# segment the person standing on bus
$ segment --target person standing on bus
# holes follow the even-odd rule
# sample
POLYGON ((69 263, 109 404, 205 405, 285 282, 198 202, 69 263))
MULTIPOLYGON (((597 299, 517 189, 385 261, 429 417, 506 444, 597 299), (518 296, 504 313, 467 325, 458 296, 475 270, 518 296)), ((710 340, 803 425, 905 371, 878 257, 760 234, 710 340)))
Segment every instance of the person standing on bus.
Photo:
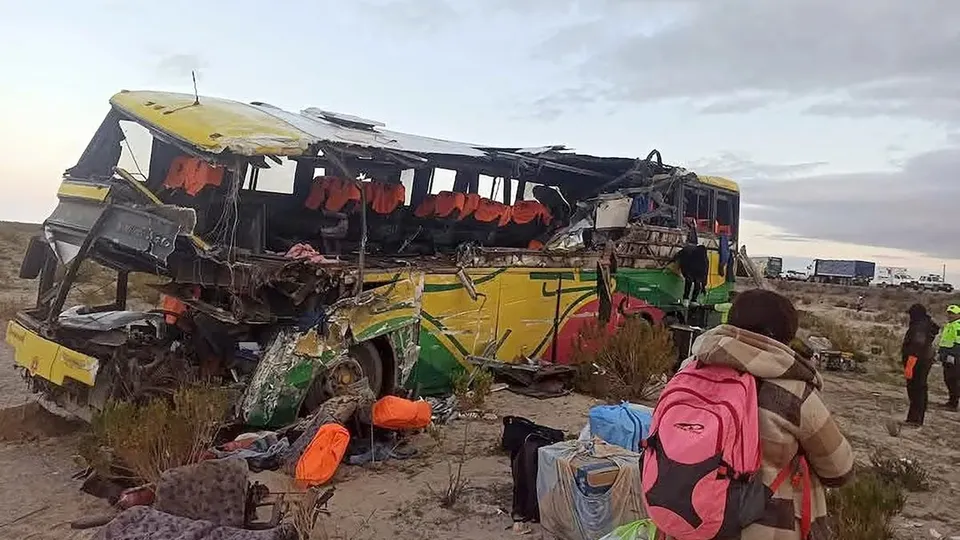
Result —
POLYGON ((960 367, 956 364, 960 358, 960 305, 949 305, 947 311, 949 321, 944 327, 939 344, 938 356, 943 368, 944 381, 949 395, 948 401, 944 404, 944 408, 953 411, 957 411, 960 404, 960 367))
POLYGON ((928 388, 927 383, 929 372, 934 361, 933 342, 939 329, 938 325, 934 323, 922 304, 914 304, 908 309, 909 321, 909 326, 903 340, 901 352, 909 404, 905 425, 917 427, 923 425, 928 399, 928 388))

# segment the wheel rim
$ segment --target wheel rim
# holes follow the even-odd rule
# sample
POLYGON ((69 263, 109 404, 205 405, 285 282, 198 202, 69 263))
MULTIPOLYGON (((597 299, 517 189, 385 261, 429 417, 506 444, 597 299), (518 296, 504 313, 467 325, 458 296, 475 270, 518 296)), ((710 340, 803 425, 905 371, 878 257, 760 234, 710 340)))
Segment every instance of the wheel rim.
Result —
POLYGON ((353 358, 359 363, 364 374, 367 377, 369 385, 375 395, 379 395, 383 386, 383 365, 379 353, 374 345, 369 342, 364 342, 350 349, 349 354, 353 358))

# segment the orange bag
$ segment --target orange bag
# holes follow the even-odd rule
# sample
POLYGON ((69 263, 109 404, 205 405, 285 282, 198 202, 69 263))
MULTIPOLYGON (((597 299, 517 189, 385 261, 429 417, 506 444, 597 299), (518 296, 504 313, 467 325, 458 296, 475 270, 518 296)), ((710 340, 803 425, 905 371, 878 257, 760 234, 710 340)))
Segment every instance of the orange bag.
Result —
POLYGON ((916 356, 909 356, 907 359, 904 370, 906 380, 912 380, 914 373, 915 367, 918 360, 916 356))
POLYGON ((431 405, 425 401, 413 401, 394 396, 385 396, 373 404, 373 424, 377 427, 394 430, 408 430, 423 429, 429 425, 432 415, 431 405))
POLYGON ((342 425, 335 423, 322 425, 298 461, 296 467, 295 477, 297 482, 308 486, 324 484, 333 477, 346 452, 350 439, 349 431, 342 425))

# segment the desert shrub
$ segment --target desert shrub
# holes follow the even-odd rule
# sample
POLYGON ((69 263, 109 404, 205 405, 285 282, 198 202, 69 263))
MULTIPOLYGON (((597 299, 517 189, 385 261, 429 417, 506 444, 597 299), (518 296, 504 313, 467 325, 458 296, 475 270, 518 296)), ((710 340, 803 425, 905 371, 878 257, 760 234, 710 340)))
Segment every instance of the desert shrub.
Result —
POLYGON ((877 449, 871 456, 870 460, 873 471, 885 482, 895 484, 907 491, 914 492, 926 491, 930 489, 928 471, 917 461, 904 458, 899 458, 881 449, 877 449))
POLYGON ((470 371, 465 370, 458 373, 453 380, 453 390, 460 408, 464 410, 477 409, 482 408, 486 399, 491 393, 494 380, 492 373, 489 370, 477 367, 470 371))
POLYGON ((799 317, 800 327, 809 331, 814 335, 818 335, 827 338, 832 344, 835 349, 846 352, 856 352, 860 348, 854 335, 847 326, 833 319, 825 317, 818 316, 809 311, 803 310, 799 310, 799 317))
POLYGON ((178 389, 171 398, 156 398, 141 404, 129 402, 110 402, 92 420, 90 433, 81 441, 79 453, 88 465, 107 477, 114 476, 117 470, 124 470, 132 477, 149 483, 156 482, 165 470, 199 461, 204 451, 210 447, 233 401, 233 394, 227 388, 197 385, 178 389))
POLYGON ((577 337, 577 351, 573 359, 578 370, 575 382, 578 391, 603 399, 634 401, 649 399, 651 389, 675 364, 677 355, 671 330, 661 324, 654 325, 641 318, 628 318, 616 332, 609 333, 605 325, 593 320, 581 330, 577 337))
POLYGON ((869 466, 861 469, 853 482, 839 489, 828 492, 827 501, 829 523, 834 537, 853 540, 891 540, 895 538, 890 526, 891 519, 902 511, 906 502, 906 492, 926 491, 930 489, 928 473, 919 462, 900 458, 882 449, 878 449, 871 455, 869 466))
POLYGON ((833 538, 848 540, 891 540, 895 538, 890 525, 892 518, 901 512, 906 502, 906 497, 902 487, 898 484, 885 479, 872 467, 859 472, 853 482, 841 488, 829 491, 827 495, 828 521, 833 538))

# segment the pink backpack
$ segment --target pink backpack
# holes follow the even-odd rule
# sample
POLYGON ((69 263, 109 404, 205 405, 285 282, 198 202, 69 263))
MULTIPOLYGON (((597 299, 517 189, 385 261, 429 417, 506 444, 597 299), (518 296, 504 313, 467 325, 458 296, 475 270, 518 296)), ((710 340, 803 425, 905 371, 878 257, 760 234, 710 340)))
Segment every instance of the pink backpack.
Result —
POLYGON ((642 487, 644 502, 650 518, 661 532, 677 540, 706 540, 731 537, 738 538, 742 529, 761 518, 767 501, 772 495, 771 490, 763 485, 758 472, 761 462, 758 411, 757 385, 754 376, 721 366, 705 366, 695 362, 674 376, 663 390, 654 412, 650 435, 644 443, 642 467, 642 487))

